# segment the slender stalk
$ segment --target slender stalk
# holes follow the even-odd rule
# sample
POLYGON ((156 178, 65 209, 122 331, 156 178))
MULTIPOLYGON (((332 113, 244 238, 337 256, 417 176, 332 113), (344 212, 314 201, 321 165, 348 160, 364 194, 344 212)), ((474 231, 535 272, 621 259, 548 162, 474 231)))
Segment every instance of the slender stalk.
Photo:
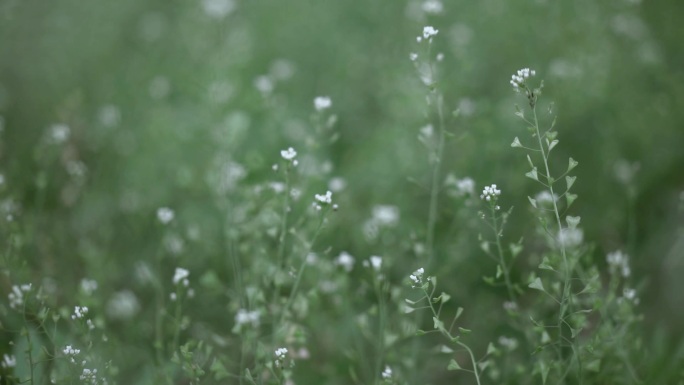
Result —
POLYGON ((441 167, 445 144, 445 129, 443 109, 443 99, 440 93, 437 96, 437 110, 439 121, 439 136, 436 155, 432 161, 434 162, 430 194, 429 212, 428 217, 426 242, 428 262, 425 266, 429 269, 434 258, 434 247, 435 227, 437 219, 438 201, 438 197, 440 188, 441 172, 441 167))
POLYGON ((493 224, 493 229, 497 247, 499 258, 499 262, 501 265, 503 272, 509 298, 511 301, 515 301, 515 294, 511 282, 510 278, 509 269, 505 261, 504 254, 500 239, 500 232, 498 218, 496 214, 496 210, 495 205, 490 205, 491 212, 493 224))

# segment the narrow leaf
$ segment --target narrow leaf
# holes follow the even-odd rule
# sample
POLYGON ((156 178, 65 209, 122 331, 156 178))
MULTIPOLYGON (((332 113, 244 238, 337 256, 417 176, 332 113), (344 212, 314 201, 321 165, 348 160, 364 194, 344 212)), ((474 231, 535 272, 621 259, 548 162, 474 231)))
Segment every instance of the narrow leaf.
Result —
POLYGON ((528 196, 528 199, 531 204, 534 208, 537 208, 536 200, 533 198, 528 196))
POLYGON ((551 141, 548 145, 548 151, 550 152, 559 142, 558 140, 555 140, 551 141))

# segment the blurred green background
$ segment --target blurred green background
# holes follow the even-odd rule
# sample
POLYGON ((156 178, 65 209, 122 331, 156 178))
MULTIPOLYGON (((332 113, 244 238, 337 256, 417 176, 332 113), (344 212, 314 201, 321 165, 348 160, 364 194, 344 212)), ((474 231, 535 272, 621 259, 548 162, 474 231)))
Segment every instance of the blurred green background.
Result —
MULTIPOLYGON (((219 211, 222 197, 232 204, 253 195, 245 186, 276 178, 271 169, 281 149, 294 146, 304 158, 301 180, 304 198, 324 190, 331 177, 344 177, 347 187, 335 196, 341 207, 321 243, 362 257, 377 254, 393 259, 398 280, 420 265, 410 253, 409 237, 423 238, 429 200, 429 165, 426 151, 415 138, 428 121, 424 87, 417 78, 408 53, 421 52, 415 38, 426 24, 439 29, 433 53, 444 53, 438 75, 448 110, 461 109, 461 116, 448 122, 458 139, 448 142, 444 172, 475 179, 478 189, 495 182, 504 192, 502 205, 516 207, 506 234, 511 241, 530 234, 534 217, 525 198, 539 191, 522 176, 528 170, 523 154, 509 148, 514 136, 525 136, 525 128, 513 114, 515 103, 523 103, 507 82, 517 69, 531 66, 545 82, 544 103, 555 102, 560 142, 554 157, 562 169, 569 155, 579 161, 575 214, 581 215, 586 240, 595 244, 595 260, 603 267, 606 253, 621 248, 631 255, 635 282, 640 290, 646 345, 653 351, 652 375, 663 380, 679 371, 684 353, 684 243, 682 206, 684 202, 684 25, 684 2, 627 0, 577 1, 523 0, 444 1, 442 13, 427 13, 419 0, 328 1, 140 0, 0 0, 0 85, 2 209, 22 218, 24 239, 21 255, 33 280, 52 279, 63 295, 74 291, 82 277, 97 279, 102 301, 121 290, 134 290, 129 280, 138 263, 156 253, 162 236, 183 239, 182 258, 188 266, 214 266, 226 286, 231 286, 230 268, 224 260, 223 215, 240 217, 236 211, 219 211), (314 96, 331 96, 339 140, 326 147, 308 143, 314 96), (363 224, 378 203, 400 207, 401 220, 394 233, 370 243, 364 235, 363 224), (199 231, 162 235, 154 219, 157 207, 172 206, 181 220, 199 231), (58 148, 50 143, 56 123, 70 127, 68 143, 58 148)), ((477 247, 478 220, 475 209, 455 216, 457 202, 443 194, 437 230, 437 256, 443 287, 470 311, 465 322, 478 322, 485 336, 498 326, 481 320, 501 299, 480 279, 494 268, 477 247)), ((130 351, 119 357, 126 378, 142 380, 136 358, 149 354, 139 337, 147 332, 113 322, 117 342, 130 351)), ((230 329, 233 317, 225 305, 206 308, 200 298, 194 318, 230 329)), ((348 318, 319 314, 319 318, 343 333, 353 333, 348 318)), ((145 318, 148 292, 137 290, 145 318)), ((520 271, 533 269, 521 262, 520 271)))

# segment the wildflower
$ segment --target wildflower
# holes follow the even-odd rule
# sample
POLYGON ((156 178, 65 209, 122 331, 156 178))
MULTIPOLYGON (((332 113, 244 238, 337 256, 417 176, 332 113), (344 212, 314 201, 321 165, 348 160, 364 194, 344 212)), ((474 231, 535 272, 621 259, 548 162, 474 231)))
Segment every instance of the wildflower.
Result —
POLYGON ((157 217, 160 222, 165 225, 171 222, 174 218, 175 214, 173 210, 167 207, 162 207, 157 210, 157 217))
POLYGON ((74 349, 71 345, 67 345, 63 350, 63 352, 69 359, 71 363, 76 363, 75 360, 75 356, 79 354, 80 350, 78 349, 74 349))
POLYGON ((54 143, 59 144, 66 142, 68 140, 70 133, 70 127, 64 124, 54 124, 49 128, 50 134, 50 138, 54 143))
POLYGON ((629 256, 618 250, 610 253, 606 256, 606 260, 609 266, 609 268, 612 274, 619 271, 624 278, 628 278, 631 274, 631 270, 629 264, 629 256))
POLYGON ((431 26, 425 26, 423 29, 423 38, 426 39, 430 39, 438 34, 439 30, 438 30, 431 26))
POLYGON ((84 368, 81 375, 79 377, 81 381, 89 382, 92 384, 97 384, 97 369, 92 369, 84 368))
POLYGON ((277 348, 275 352, 276 358, 275 363, 276 367, 280 368, 284 367, 283 366, 284 361, 287 356, 288 350, 287 348, 277 348))
MULTIPOLYGON (((315 209, 320 211, 322 209, 322 205, 331 205, 332 203, 332 193, 329 189, 324 195, 322 194, 315 194, 315 200, 314 205, 315 209)), ((333 209, 336 209, 336 205, 334 205, 333 209)))
POLYGON ((583 231, 578 228, 564 228, 559 232, 558 237, 558 242, 563 246, 567 248, 573 248, 579 246, 583 241, 583 231))
POLYGON ((387 380, 391 379, 392 375, 392 370, 389 366, 385 366, 385 368, 381 374, 383 379, 387 380))
POLYGON ((332 106, 332 102, 330 97, 319 96, 314 99, 314 106, 317 111, 322 111, 331 107, 332 106))
POLYGON ((424 270, 423 268, 419 268, 414 272, 409 277, 413 283, 413 287, 416 287, 422 283, 422 278, 424 274, 424 270))
POLYGON ((329 181, 328 186, 329 189, 334 192, 338 192, 344 190, 347 184, 345 179, 341 177, 334 177, 329 181))
POLYGON ((273 82, 268 76, 264 75, 256 78, 254 82, 254 86, 263 94, 269 94, 273 91, 274 87, 274 86, 273 82))
POLYGON ((415 62, 418 58, 418 54, 412 52, 409 56, 410 60, 415 62))
POLYGON ((16 357, 13 355, 3 354, 3 359, 0 365, 4 368, 12 368, 16 366, 16 357))
POLYGON ((350 272, 353 268, 355 261, 354 257, 345 251, 342 251, 339 256, 335 259, 335 264, 341 266, 346 270, 344 271, 350 272))
POLYGON ((399 211, 398 207, 389 205, 377 205, 373 207, 372 213, 374 222, 381 226, 393 226, 397 224, 399 220, 399 211))
POLYGON ((291 161, 297 156, 297 152, 291 147, 290 146, 287 150, 283 150, 281 151, 281 155, 283 158, 283 159, 291 161))
MULTIPOLYGON (((107 313, 111 318, 125 320, 132 318, 136 314, 137 314, 140 308, 139 302, 134 293, 128 290, 124 290, 116 293, 111 297, 107 303, 107 313)), ((148 272, 147 274, 152 274, 148 272)))
POLYGON ((425 13, 430 14, 438 14, 443 12, 443 4, 438 0, 426 0, 422 5, 422 9, 425 13))
POLYGON ((85 278, 81 280, 80 285, 81 289, 85 294, 90 295, 98 288, 98 284, 96 280, 86 279, 85 278))
POLYGON ((371 256, 370 259, 370 263, 373 268, 377 271, 379 271, 381 267, 382 263, 382 258, 379 256, 371 256))
POLYGON ((10 303, 10 307, 14 309, 18 308, 22 306, 24 302, 24 293, 29 292, 31 288, 31 284, 18 285, 20 286, 14 285, 12 287, 12 291, 8 295, 8 299, 10 303))
POLYGON ((495 202, 498 198, 499 195, 500 197, 501 191, 497 188, 496 184, 492 184, 491 186, 486 186, 483 190, 482 195, 481 193, 480 198, 489 202, 495 202))
POLYGON ((452 191, 451 194, 457 197, 470 196, 475 195, 475 182, 472 178, 468 177, 463 178, 459 179, 454 176, 450 174, 447 177, 445 181, 445 185, 455 187, 455 191, 452 191))
POLYGON ((259 325, 260 315, 259 311, 249 311, 244 309, 240 309, 235 317, 235 321, 237 325, 251 324, 254 328, 259 325))
POLYGON ((513 87, 516 92, 519 92, 519 87, 525 87, 525 82, 529 77, 535 76, 536 72, 535 70, 531 70, 528 68, 524 68, 517 71, 517 73, 512 76, 510 83, 513 87))
POLYGON ((174 284, 179 284, 177 283, 181 282, 186 286, 188 285, 188 281, 187 278, 189 275, 189 271, 183 268, 179 267, 175 269, 173 280, 172 280, 174 284))
POLYGON ((89 310, 88 307, 82 306, 84 307, 76 306, 75 306, 74 310, 74 314, 71 316, 72 320, 80 319, 85 317, 89 310))
POLYGON ((499 344, 510 351, 515 350, 518 346, 518 341, 514 338, 504 337, 506 336, 500 336, 498 340, 499 344))

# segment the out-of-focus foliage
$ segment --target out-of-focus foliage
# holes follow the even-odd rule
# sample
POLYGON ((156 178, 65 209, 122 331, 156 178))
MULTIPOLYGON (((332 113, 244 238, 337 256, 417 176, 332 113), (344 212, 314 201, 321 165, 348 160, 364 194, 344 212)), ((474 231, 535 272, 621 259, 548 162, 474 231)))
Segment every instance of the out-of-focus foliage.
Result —
MULTIPOLYGON (((643 316, 642 347, 650 353, 638 369, 651 384, 682 380, 684 317, 684 213, 684 58, 681 2, 627 0, 577 1, 523 0, 444 1, 442 13, 425 13, 422 1, 200 0, 0 0, 0 210, 15 219, 2 224, 4 248, 13 249, 11 271, 0 278, 0 292, 7 293, 16 282, 35 282, 47 291, 54 307, 70 308, 82 302, 74 296, 83 277, 98 281, 93 307, 99 303, 101 321, 107 324, 108 354, 120 383, 152 383, 155 291, 144 280, 149 268, 169 284, 176 265, 193 270, 196 295, 185 310, 195 326, 187 333, 220 346, 234 325, 238 284, 231 255, 238 254, 251 269, 244 287, 261 285, 273 271, 265 264, 275 251, 281 204, 263 187, 282 178, 271 169, 282 149, 292 146, 300 153, 296 185, 305 203, 328 188, 329 180, 343 177, 347 187, 334 194, 339 206, 319 238, 319 258, 331 260, 344 250, 360 258, 383 255, 397 283, 422 263, 412 248, 425 237, 431 172, 427 154, 416 137, 428 121, 424 88, 408 55, 420 51, 415 38, 426 24, 440 29, 431 54, 444 53, 437 70, 448 111, 460 109, 459 117, 448 121, 454 137, 447 142, 442 172, 475 179, 478 189, 495 182, 504 190, 502 205, 515 207, 505 234, 511 240, 534 238, 527 198, 539 192, 523 177, 528 165, 509 145, 526 130, 512 114, 518 99, 507 81, 517 68, 532 67, 545 82, 543 109, 557 114, 561 141, 553 156, 578 159, 575 213, 581 216, 585 240, 595 245, 591 256, 603 268, 607 253, 621 248, 631 255, 633 278, 640 291, 639 311, 643 316), (379 204, 400 207, 399 224, 377 237, 369 237, 368 220, 379 204), (318 131, 313 98, 328 94, 333 102, 335 140, 318 131), (159 207, 173 207, 176 217, 173 227, 160 226, 155 215, 159 207), (122 295, 139 303, 128 319, 117 314, 122 295), (58 133, 68 127, 64 142, 58 133)), ((462 202, 441 193, 435 247, 440 287, 466 309, 464 324, 477 324, 476 350, 509 331, 491 312, 501 309, 501 293, 481 281, 496 268, 482 255, 476 235, 481 226, 475 209, 456 210, 462 202)), ((306 315, 311 357, 297 364, 297 383, 351 383, 349 364, 356 354, 374 354, 360 341, 357 315, 373 307, 375 298, 357 269, 344 284, 346 292, 360 294, 342 304, 315 297, 316 311, 306 315)), ((427 363, 406 377, 423 384, 454 381, 440 363, 427 363)), ((313 276, 304 278, 308 290, 332 279, 313 276)), ((531 268, 523 260, 512 272, 520 281, 531 268)), ((0 338, 0 352, 11 351, 9 334, 0 338)), ((302 202, 292 216, 303 215, 309 207, 302 202)), ((316 224, 307 222, 301 226, 311 233, 316 224)), ((373 372, 361 364, 355 372, 373 372)))

